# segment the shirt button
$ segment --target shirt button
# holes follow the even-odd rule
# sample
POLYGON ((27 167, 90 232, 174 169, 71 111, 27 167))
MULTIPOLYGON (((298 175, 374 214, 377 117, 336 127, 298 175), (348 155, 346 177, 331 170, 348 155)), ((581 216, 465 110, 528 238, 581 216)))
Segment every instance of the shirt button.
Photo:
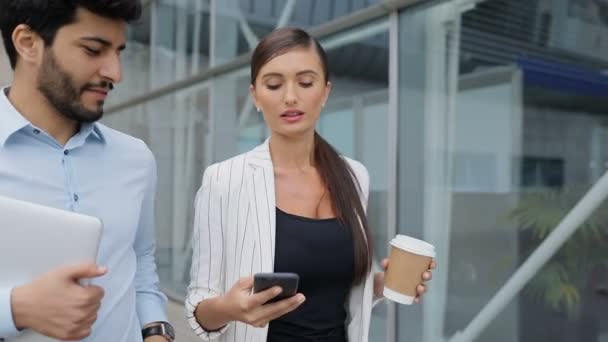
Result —
POLYGON ((79 201, 79 196, 76 194, 74 194, 73 197, 74 201, 77 202, 79 201))
POLYGON ((69 154, 69 150, 64 150, 63 154, 64 152, 64 155, 68 156, 67 155, 69 154))
MULTIPOLYGON (((40 130, 38 129, 33 129, 33 133, 36 135, 40 134, 40 130)), ((0 341, 2 341, 1 339, 0 341)))

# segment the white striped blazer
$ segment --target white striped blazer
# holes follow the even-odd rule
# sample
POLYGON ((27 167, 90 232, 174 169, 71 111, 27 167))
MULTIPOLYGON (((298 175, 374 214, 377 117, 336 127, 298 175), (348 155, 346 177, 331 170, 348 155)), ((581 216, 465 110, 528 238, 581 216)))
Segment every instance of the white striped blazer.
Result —
MULTIPOLYGON (((204 340, 215 340, 223 342, 266 342, 268 328, 256 328, 240 322, 232 322, 219 331, 211 332, 206 331, 199 325, 194 316, 195 309, 202 300, 218 296, 228 291, 241 277, 250 276, 259 272, 273 272, 274 266, 276 211, 274 171, 269 149, 268 140, 251 151, 228 160, 208 167, 204 173, 202 183, 195 200, 195 214, 193 238, 193 258, 191 270, 191 280, 186 301, 186 308, 188 320, 195 333, 204 340)), ((347 305, 348 318, 347 319, 348 342, 367 342, 373 301, 373 277, 371 271, 364 283, 355 287, 351 291, 347 305)), ((354 172, 361 186, 361 199, 366 209, 369 190, 369 176, 365 167, 359 162, 345 158, 354 172)))

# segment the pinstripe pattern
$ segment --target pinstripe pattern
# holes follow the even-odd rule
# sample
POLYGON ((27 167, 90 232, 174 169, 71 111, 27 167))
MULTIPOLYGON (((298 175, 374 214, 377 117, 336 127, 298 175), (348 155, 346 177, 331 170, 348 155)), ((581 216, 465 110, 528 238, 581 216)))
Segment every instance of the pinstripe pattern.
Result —
MULTIPOLYGON (((239 278, 252 275, 259 272, 272 272, 274 268, 274 257, 276 230, 274 173, 267 140, 264 144, 249 152, 209 167, 205 170, 201 187, 196 195, 195 206, 196 210, 192 245, 193 255, 190 284, 186 301, 187 318, 194 332, 204 340, 216 340, 222 342, 238 342, 243 341, 266 342, 267 328, 255 328, 239 322, 232 322, 219 331, 207 332, 198 324, 194 316, 196 307, 202 300, 220 295, 228 291, 239 278)), ((367 342, 372 305, 373 278, 370 273, 365 283, 352 289, 347 305, 348 311, 347 329, 349 342, 367 342)), ((369 176, 364 166, 354 160, 346 159, 355 173, 362 188, 361 198, 366 208, 369 185, 369 176)))

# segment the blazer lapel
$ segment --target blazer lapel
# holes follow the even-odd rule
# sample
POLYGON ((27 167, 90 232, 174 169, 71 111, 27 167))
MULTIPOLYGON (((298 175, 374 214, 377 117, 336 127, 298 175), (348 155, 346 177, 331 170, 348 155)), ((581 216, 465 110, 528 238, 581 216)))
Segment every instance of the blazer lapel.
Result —
POLYGON ((251 219, 257 228, 254 232, 257 241, 259 242, 258 249, 260 257, 260 268, 262 272, 273 272, 274 268, 275 239, 276 235, 276 204, 275 193, 274 170, 269 150, 268 139, 264 143, 248 153, 248 159, 249 168, 247 185, 248 183, 252 212, 251 219))

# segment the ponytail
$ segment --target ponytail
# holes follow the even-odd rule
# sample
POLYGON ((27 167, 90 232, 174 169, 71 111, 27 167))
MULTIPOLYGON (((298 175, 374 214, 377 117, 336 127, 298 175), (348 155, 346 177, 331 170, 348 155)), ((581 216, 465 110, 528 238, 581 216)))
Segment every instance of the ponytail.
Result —
POLYGON ((334 211, 341 224, 351 230, 354 246, 355 274, 354 283, 359 284, 363 282, 371 269, 372 251, 371 238, 366 214, 360 197, 361 187, 352 169, 348 164, 328 142, 315 132, 314 156, 317 169, 329 190, 334 211))

